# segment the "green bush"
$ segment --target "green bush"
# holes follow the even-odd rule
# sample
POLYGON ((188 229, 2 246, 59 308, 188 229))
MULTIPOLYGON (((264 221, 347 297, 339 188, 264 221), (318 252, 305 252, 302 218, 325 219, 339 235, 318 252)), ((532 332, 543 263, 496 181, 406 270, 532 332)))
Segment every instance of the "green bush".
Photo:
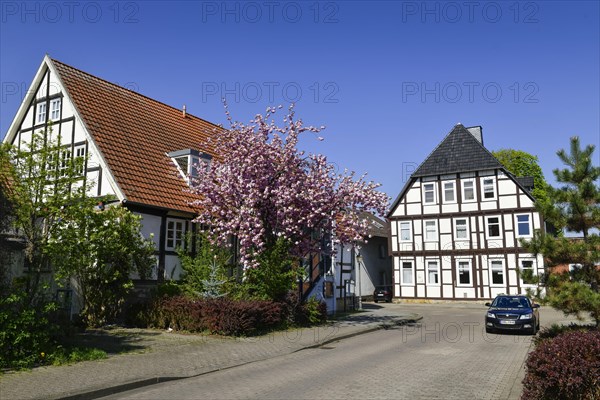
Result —
POLYGON ((33 306, 27 304, 25 291, 9 293, 6 297, 0 299, 0 368, 29 368, 37 364, 47 363, 46 356, 52 353, 57 343, 56 336, 59 330, 58 325, 53 322, 52 318, 57 309, 56 303, 43 303, 33 306))
POLYGON ((526 362, 527 373, 523 381, 524 388, 521 399, 534 400, 573 399, 586 400, 596 400, 600 398, 600 331, 596 330, 588 331, 573 331, 560 334, 554 338, 541 341, 537 347, 529 355, 526 362))
POLYGON ((300 301, 299 295, 297 291, 289 291, 283 303, 284 307, 284 313, 289 326, 309 326, 321 323, 327 320, 327 308, 324 302, 317 301, 314 297, 305 302, 300 301))
POLYGON ((297 277, 297 270, 292 267, 294 261, 289 254, 289 244, 283 238, 279 238, 273 246, 267 249, 258 257, 259 267, 253 268, 248 268, 245 272, 245 280, 243 284, 246 288, 248 295, 253 298, 265 300, 283 301, 290 290, 294 290, 297 277))

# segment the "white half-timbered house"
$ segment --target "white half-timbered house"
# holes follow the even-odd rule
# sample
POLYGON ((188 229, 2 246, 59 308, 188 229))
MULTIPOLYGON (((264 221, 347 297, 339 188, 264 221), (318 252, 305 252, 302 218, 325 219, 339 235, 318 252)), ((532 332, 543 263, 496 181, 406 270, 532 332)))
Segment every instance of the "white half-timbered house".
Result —
MULTIPOLYGON (((222 128, 186 112, 142 95, 45 56, 21 105, 3 141, 19 146, 31 140, 33 132, 49 131, 48 124, 55 139, 59 137, 64 150, 63 159, 83 157, 87 160, 81 175, 81 183, 86 185, 89 196, 100 197, 108 196, 142 217, 142 234, 154 240, 157 263, 150 281, 135 280, 138 287, 151 286, 164 279, 178 279, 182 273, 176 249, 184 244, 185 233, 199 229, 191 221, 197 212, 186 204, 195 198, 187 192, 187 174, 193 174, 192 166, 201 159, 210 160, 213 149, 203 147, 209 135, 217 134, 222 128)), ((374 231, 375 239, 363 247, 365 273, 363 295, 372 292, 373 285, 386 284, 390 281, 391 270, 386 250, 380 250, 381 244, 387 245, 387 232, 374 231)), ((305 261, 308 274, 302 286, 304 296, 317 295, 326 300, 330 311, 336 310, 335 297, 346 296, 340 289, 341 283, 334 284, 326 295, 324 274, 333 274, 331 258, 312 254, 305 261)), ((337 269, 339 279, 351 280, 354 269, 353 260, 347 277, 340 275, 346 272, 347 264, 337 269)), ((22 263, 22 257, 13 257, 22 263)), ((19 265, 12 269, 18 271, 19 265)))
POLYGON ((532 269, 536 275, 544 271, 543 258, 526 252, 519 244, 519 239, 532 237, 534 230, 544 229, 543 219, 535 209, 529 180, 518 179, 507 171, 495 157, 484 147, 481 127, 466 128, 459 123, 453 129, 414 172, 394 202, 387 217, 391 233, 389 246, 393 260, 394 297, 405 299, 467 300, 490 299, 501 293, 512 294, 524 293, 537 287, 523 283, 518 271, 532 269))
POLYGON ((181 268, 175 249, 182 245, 187 231, 196 229, 195 224, 189 223, 196 213, 186 203, 194 198, 183 190, 188 187, 185 178, 199 158, 209 159, 210 149, 199 148, 207 137, 220 129, 216 125, 180 110, 89 74, 45 56, 21 105, 3 141, 19 146, 32 139, 32 132, 44 131, 52 123, 51 133, 64 147, 63 159, 82 157, 87 159, 81 178, 91 196, 110 196, 132 211, 143 217, 143 236, 154 238, 157 263, 151 281, 180 277, 181 268))

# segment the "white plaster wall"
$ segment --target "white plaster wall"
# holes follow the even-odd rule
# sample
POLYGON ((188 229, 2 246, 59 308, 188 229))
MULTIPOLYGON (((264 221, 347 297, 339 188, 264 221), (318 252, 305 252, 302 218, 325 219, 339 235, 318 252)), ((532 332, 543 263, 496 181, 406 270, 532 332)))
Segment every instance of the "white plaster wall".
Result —
POLYGON ((453 286, 451 285, 443 285, 443 297, 446 298, 452 298, 453 296, 453 286))
POLYGON ((407 204, 407 215, 420 215, 421 213, 421 205, 419 204, 407 204))
POLYGON ((461 211, 466 212, 473 211, 477 211, 478 209, 478 203, 474 202, 464 202, 462 203, 461 204, 461 211))
POLYGON ((503 196, 499 198, 499 205, 501 209, 505 209, 516 208, 517 206, 517 196, 503 196))
POLYGON ((508 179, 498 179, 498 191, 500 195, 512 194, 516 194, 517 192, 517 187, 515 183, 512 180, 508 179))

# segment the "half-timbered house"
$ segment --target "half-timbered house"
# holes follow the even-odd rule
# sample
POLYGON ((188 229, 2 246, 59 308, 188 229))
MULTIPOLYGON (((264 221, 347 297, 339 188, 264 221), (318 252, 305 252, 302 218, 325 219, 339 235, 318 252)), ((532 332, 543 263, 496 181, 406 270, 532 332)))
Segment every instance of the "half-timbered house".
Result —
POLYGON ((197 228, 190 222, 196 213, 186 203, 194 198, 187 191, 186 175, 193 172, 191 166, 201 158, 210 159, 210 149, 203 148, 206 138, 220 128, 181 109, 175 108, 112 83, 45 56, 21 105, 3 141, 19 146, 32 139, 32 132, 47 131, 64 146, 63 159, 82 157, 86 160, 81 176, 81 182, 87 186, 89 195, 112 198, 143 218, 143 236, 152 236, 155 244, 157 261, 151 281, 180 277, 181 270, 176 248, 183 245, 186 232, 197 228))
POLYGON ((536 287, 524 283, 519 272, 530 268, 536 275, 544 271, 543 258, 527 252, 520 246, 519 239, 532 237, 534 230, 544 229, 543 220, 534 207, 530 180, 519 179, 508 172, 484 146, 481 126, 468 128, 458 123, 452 130, 413 173, 394 202, 387 217, 390 229, 390 247, 394 268, 394 296, 404 299, 472 300, 492 298, 501 293, 512 294, 523 293, 536 287))

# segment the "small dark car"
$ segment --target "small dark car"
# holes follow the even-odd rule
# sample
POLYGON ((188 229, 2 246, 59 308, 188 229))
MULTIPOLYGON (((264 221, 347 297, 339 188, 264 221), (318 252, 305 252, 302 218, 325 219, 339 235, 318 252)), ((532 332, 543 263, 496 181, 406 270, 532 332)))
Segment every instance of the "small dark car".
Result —
POLYGON ((392 300, 393 295, 392 288, 388 286, 377 286, 375 289, 373 296, 375 304, 376 303, 380 301, 384 301, 388 303, 390 303, 392 300))
POLYGON ((486 332, 503 331, 520 331, 535 335, 539 329, 540 324, 539 315, 539 304, 533 304, 531 300, 526 296, 522 295, 499 295, 490 303, 484 304, 489 307, 485 317, 486 325, 486 332))

